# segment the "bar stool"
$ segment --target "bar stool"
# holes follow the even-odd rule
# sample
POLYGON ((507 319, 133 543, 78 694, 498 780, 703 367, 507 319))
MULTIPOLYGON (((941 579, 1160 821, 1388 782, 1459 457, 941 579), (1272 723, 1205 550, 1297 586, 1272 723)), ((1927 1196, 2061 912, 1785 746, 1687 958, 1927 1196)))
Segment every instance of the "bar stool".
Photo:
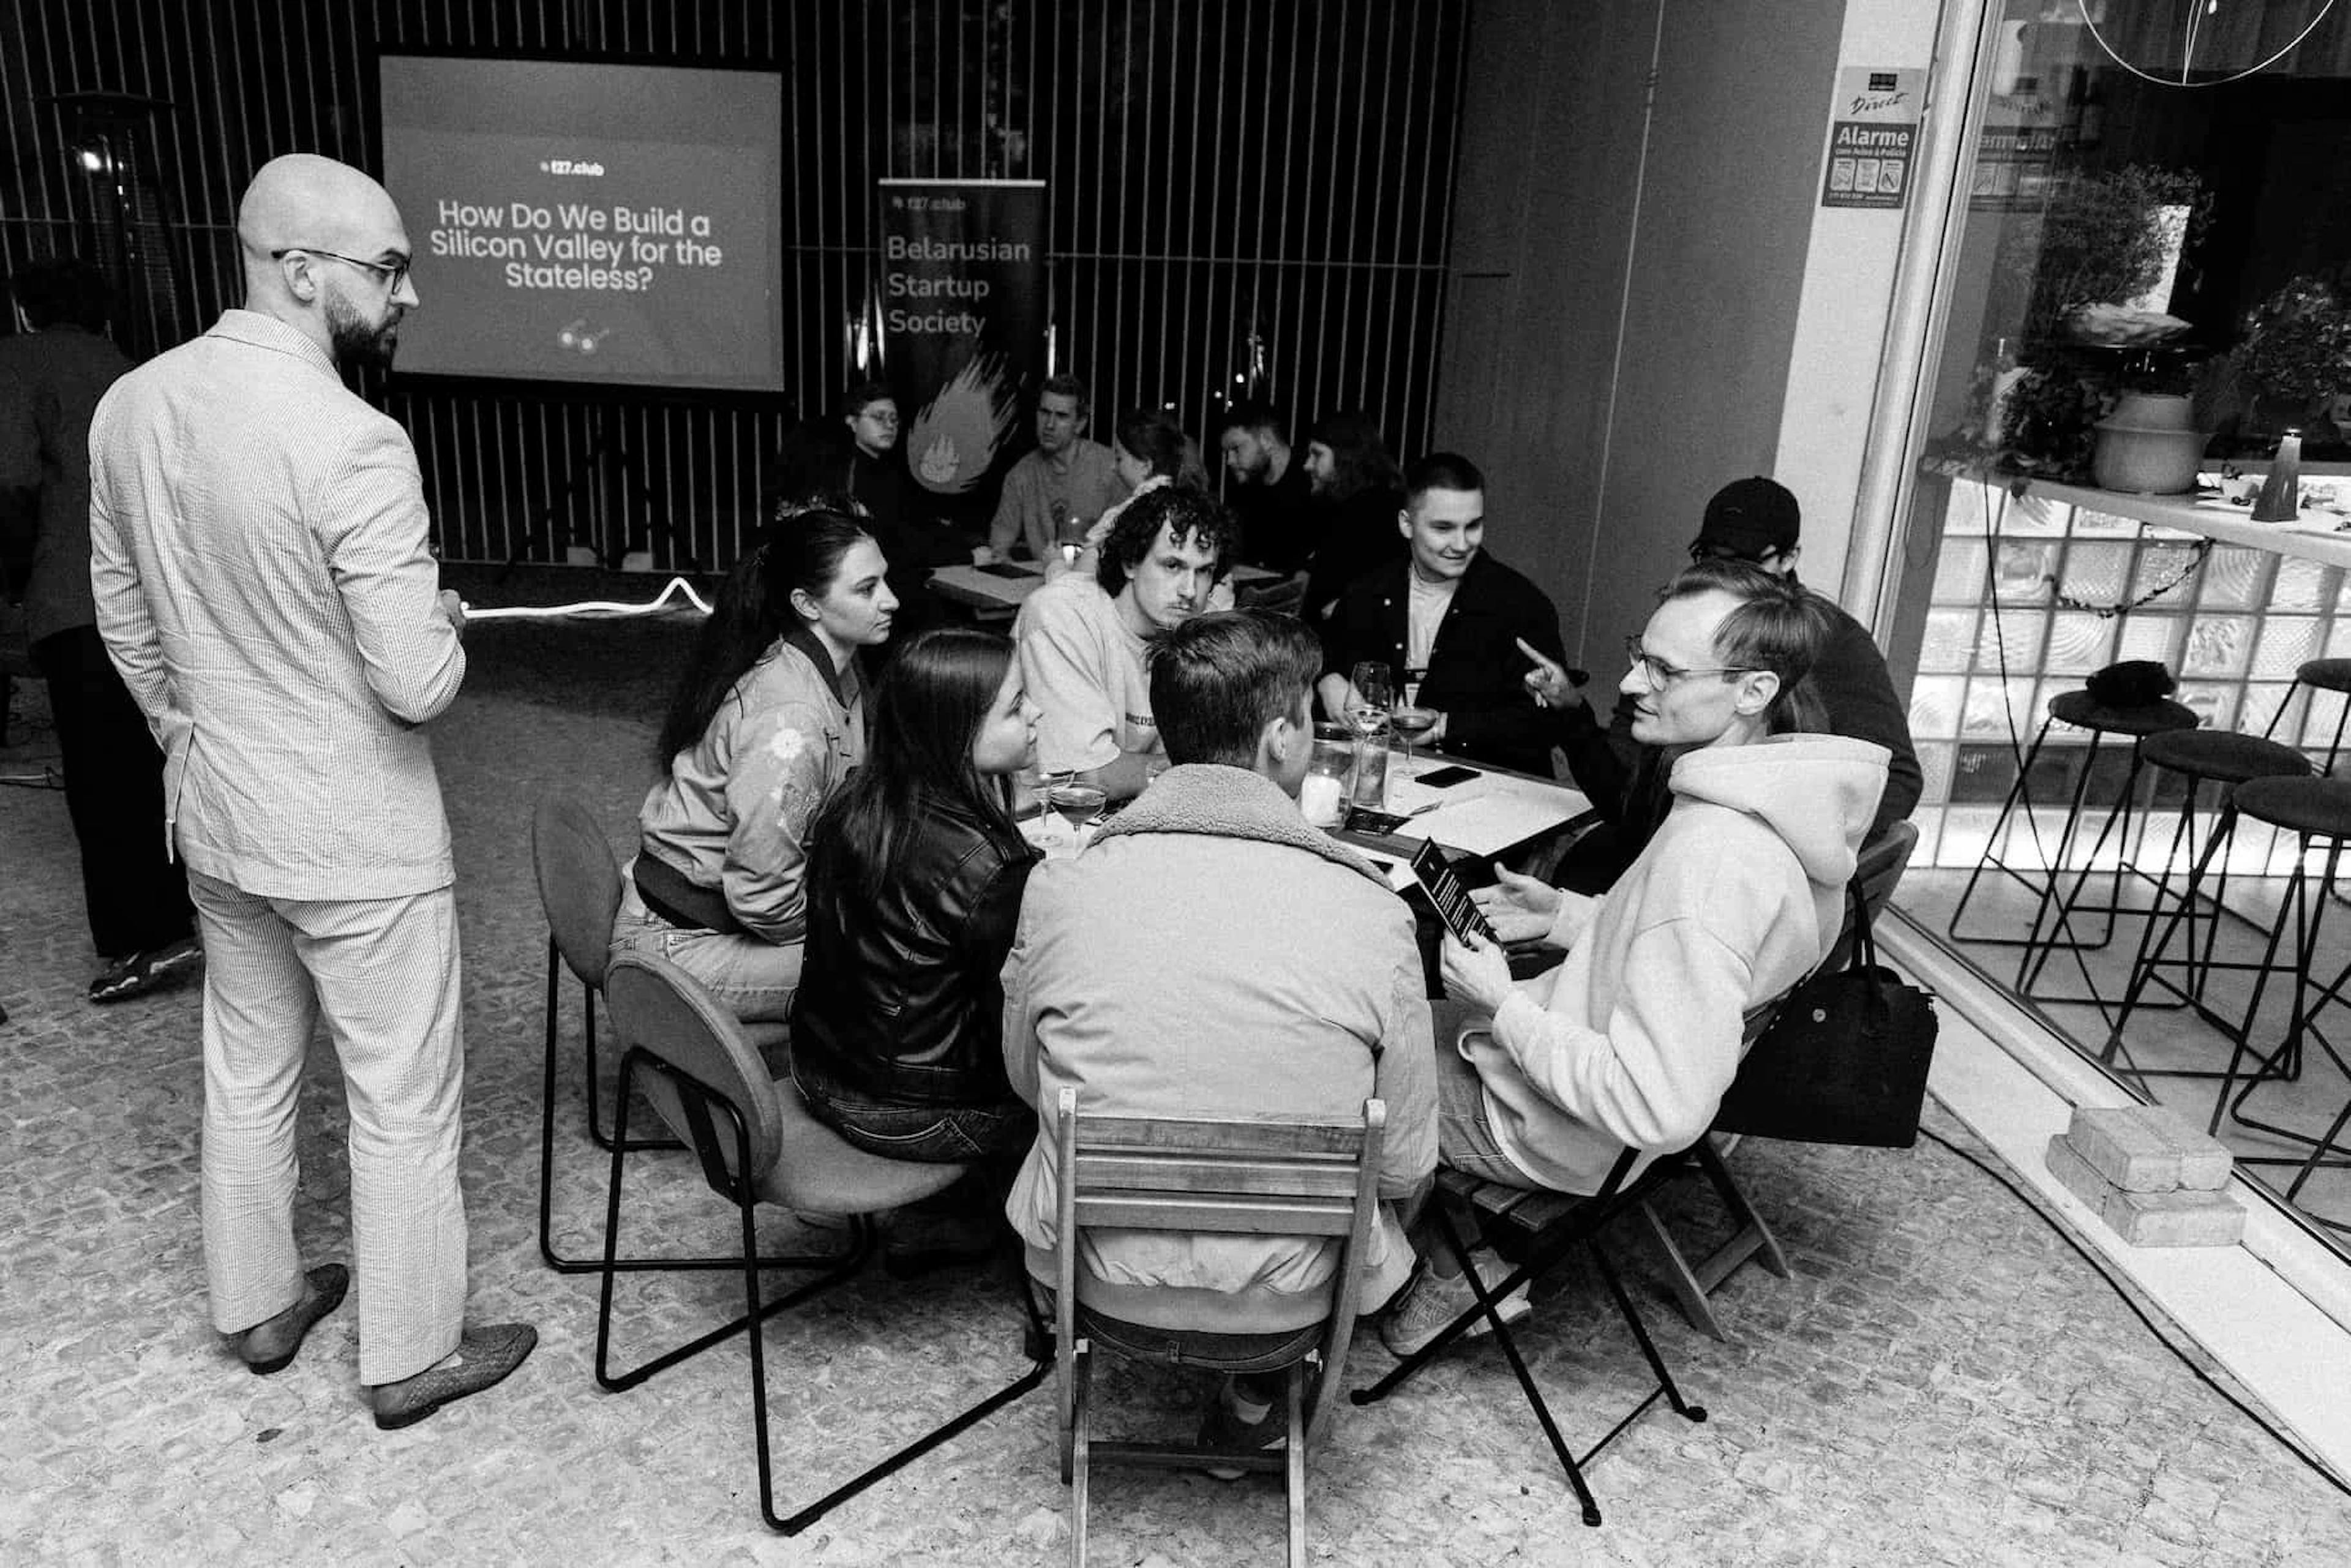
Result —
MULTIPOLYGON (((1964 886, 1946 929, 1955 940, 2022 948, 2014 989, 2028 996, 2053 950, 2094 951, 2109 945, 2117 916, 2126 912, 2122 899, 2124 865, 2116 864, 2105 904, 2084 904, 2081 899, 2098 853, 2119 830, 2123 843, 2129 844, 2147 738, 2155 735, 2195 729, 2200 721, 2192 710, 2169 698, 2127 707, 2104 705, 2085 689, 2060 694, 2048 702, 2046 716, 2004 800, 1983 853, 1964 886), (2007 856, 2014 815, 2022 803, 2027 825, 2039 836, 2027 796, 2028 781, 2053 726, 2061 724, 2089 731, 2090 740, 2079 762, 2057 848, 2037 876, 2010 864, 2007 856), (2023 936, 1970 936, 1958 929, 1987 867, 2038 894, 2033 919, 2023 936), (2059 889, 2067 862, 2083 831, 2084 807, 2100 748, 2109 737, 2129 737, 2130 760, 2116 804, 2108 810, 2079 873, 2061 896, 2059 889), (2085 940, 2074 928, 2075 915, 2102 915, 2104 925, 2095 941, 2085 940)), ((2094 994, 2085 998, 2045 998, 2042 1000, 2103 1002, 2094 994)))
MULTIPOLYGON (((2262 965, 2216 1101, 2208 1130, 2217 1135, 2224 1111, 2236 1124, 2309 1149, 2307 1156, 2237 1155, 2238 1163, 2299 1167, 2284 1196, 2292 1204, 2317 1169, 2351 1167, 2351 1146, 2340 1141, 2351 1116, 2351 1064, 2314 1021, 2328 1003, 2345 1003, 2344 988, 2351 980, 2351 964, 2346 964, 2324 986, 2314 984, 2313 967, 2320 928, 2351 830, 2351 780, 2325 778, 2253 779, 2238 788, 2234 802, 2241 818, 2296 834, 2300 852, 2266 945, 2262 965), (2298 1077, 2304 1037, 2315 1041, 2346 1079, 2347 1099, 2323 1135, 2317 1136, 2246 1115, 2246 1100, 2263 1084, 2298 1077), (2249 1038, 2269 974, 2279 970, 2275 959, 2290 919, 2294 926, 2295 943, 2292 967, 2296 989, 2284 1040, 2266 1055, 2255 1058, 2249 1038), (2314 895, 2308 870, 2311 852, 2325 850, 2324 870, 2314 895), (2254 1061, 2239 1089, 2239 1067, 2251 1057, 2254 1061)), ((2351 1221, 2311 1215, 2332 1228, 2351 1230, 2351 1221)))
MULTIPOLYGON (((2254 970, 2261 965, 2214 958, 2228 872, 2227 854, 2238 819, 2236 788, 2257 779, 2307 779, 2314 769, 2304 753, 2271 738, 2228 731, 2198 729, 2155 734, 2143 743, 2140 755, 2149 768, 2184 777, 2188 787, 2169 850, 2163 863, 2124 995, 2113 1018, 2100 1061, 2112 1064, 2118 1052, 2127 1057, 2122 1031, 2137 1007, 2189 1008, 2217 1028, 2227 1031, 2232 1025, 2205 1005, 2205 986, 2212 970, 2254 970), (2207 783, 2216 785, 2220 809, 2200 852, 2196 845, 2196 810, 2199 798, 2207 783), (2187 941, 2182 957, 2166 958, 2170 942, 2185 925, 2187 941), (2171 892, 2173 869, 2184 857, 2188 863, 2183 889, 2171 892), (2161 972, 2167 965, 2184 966, 2184 977, 2177 983, 2161 972), (2170 1001, 2145 1001, 2150 986, 2168 994, 2170 1001), (2200 951, 2196 929, 2199 919, 2205 924, 2200 951), (2176 900, 2167 919, 2163 914, 2167 899, 2176 900)), ((2137 1077, 2218 1078, 2223 1074, 2207 1070, 2144 1069, 2126 1064, 2121 1070, 2137 1077)))
POLYGON ((2341 751, 2347 727, 2351 727, 2351 658, 2320 658, 2303 662, 2297 668, 2295 679, 2263 736, 2276 739, 2274 730, 2293 706, 2294 696, 2305 688, 2333 692, 2346 697, 2325 752, 2325 759, 2318 764, 2318 771, 2331 775, 2341 751))

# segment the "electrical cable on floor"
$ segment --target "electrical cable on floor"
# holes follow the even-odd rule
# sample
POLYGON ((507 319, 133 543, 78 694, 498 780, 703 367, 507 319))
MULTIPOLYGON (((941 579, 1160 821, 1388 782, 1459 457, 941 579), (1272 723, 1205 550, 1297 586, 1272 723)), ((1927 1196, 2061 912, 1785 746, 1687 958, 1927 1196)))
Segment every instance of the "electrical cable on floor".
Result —
POLYGON ((41 773, 0 776, 0 785, 20 789, 47 790, 60 790, 64 788, 63 778, 55 768, 45 768, 41 773))
POLYGON ((2108 1286, 2155 1339, 2203 1383, 2266 1433, 2273 1440, 2339 1493, 2351 1498, 2351 1485, 2336 1476, 2325 1462, 2304 1450, 2274 1423, 2222 1385, 2167 1336, 2114 1274, 2073 1232, 2022 1186, 1981 1159, 1924 1125, 1919 1134, 2001 1185, 2074 1250, 2108 1286))
POLYGON ((604 600, 550 606, 519 606, 476 609, 467 606, 465 613, 468 622, 499 620, 553 619, 575 616, 622 617, 655 613, 670 606, 672 600, 680 594, 705 617, 712 613, 712 608, 683 577, 673 577, 654 599, 642 605, 604 600))

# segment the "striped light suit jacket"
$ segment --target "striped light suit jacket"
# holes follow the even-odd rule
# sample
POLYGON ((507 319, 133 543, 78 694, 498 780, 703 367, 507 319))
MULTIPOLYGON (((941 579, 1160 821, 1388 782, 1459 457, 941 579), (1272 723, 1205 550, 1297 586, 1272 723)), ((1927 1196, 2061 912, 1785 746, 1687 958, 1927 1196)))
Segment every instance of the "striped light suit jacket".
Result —
POLYGON ((258 313, 231 308, 211 330, 124 375, 101 402, 90 426, 92 573, 99 630, 165 753, 167 827, 186 865, 260 896, 344 900, 407 896, 455 880, 448 828, 424 726, 455 699, 465 669, 458 636, 436 606, 437 570, 427 548, 427 517, 414 451, 401 426, 345 389, 326 351, 291 326, 258 313))

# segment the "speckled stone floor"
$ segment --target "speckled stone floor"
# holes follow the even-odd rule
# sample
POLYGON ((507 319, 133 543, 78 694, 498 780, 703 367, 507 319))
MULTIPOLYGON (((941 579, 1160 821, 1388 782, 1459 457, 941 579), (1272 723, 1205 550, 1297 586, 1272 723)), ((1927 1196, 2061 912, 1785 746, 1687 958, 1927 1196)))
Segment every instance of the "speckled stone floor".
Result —
MULTIPOLYGON (((207 1326, 197 1224, 198 995, 188 989, 98 1010, 80 995, 92 968, 61 795, 0 790, 0 1073, 9 1220, 0 1330, 0 1562, 1051 1563, 1068 1546, 1047 1395, 1032 1396, 790 1541, 769 1535, 756 1515, 746 1362, 738 1342, 615 1396, 593 1382, 596 1281, 545 1270, 535 1249, 542 925, 529 873, 526 812, 540 789, 577 791, 622 844, 644 778, 650 726, 685 628, 670 622, 571 630, 482 625, 470 639, 475 674, 434 736, 459 850, 469 1065, 465 1171, 475 1317, 536 1321, 541 1348, 507 1385, 398 1435, 375 1431, 357 1385, 350 1308, 325 1320, 291 1370, 266 1381, 245 1374, 207 1326)), ((1616 1248, 1706 1425, 1652 1413, 1592 1469, 1607 1524, 1585 1529, 1495 1350, 1457 1353, 1382 1406, 1345 1410, 1311 1463, 1311 1549, 1328 1563, 2351 1563, 2351 1508, 2153 1341, 2108 1289, 2019 1200, 1938 1146, 1877 1154, 1749 1143, 1734 1162, 1792 1255, 1794 1280, 1747 1270, 1719 1296, 1734 1343, 1698 1336, 1663 1303, 1646 1244, 1627 1233, 1616 1248)), ((875 1272, 768 1327, 778 1481, 802 1499, 1019 1370, 1016 1312, 993 1281, 969 1272, 901 1286, 875 1272)), ((1189 1565, 1279 1560, 1280 1505, 1268 1484, 1227 1487, 1187 1472, 1109 1472, 1097 1479, 1092 1544, 1101 1563, 1189 1565)), ((1593 1281, 1573 1274, 1539 1304, 1524 1343, 1573 1438, 1590 1441, 1638 1394, 1639 1361, 1593 1281)), ((301 1236, 311 1261, 348 1258, 342 1110, 330 1051, 320 1047, 305 1084, 301 1236)), ((626 1281, 619 1330, 632 1345, 684 1337, 737 1299, 723 1274, 626 1281)), ((601 1174, 580 1127, 576 1070, 561 1103, 558 1244, 593 1246, 601 1174)), ((645 1226, 689 1246, 725 1235, 681 1156, 643 1155, 645 1226)), ((1190 1430, 1197 1392, 1167 1378, 1110 1378, 1113 1412, 1190 1430)), ((1684 1192, 1670 1211, 1701 1239, 1719 1222, 1707 1198, 1684 1192)), ((37 768, 38 730, 0 758, 0 774, 37 768)), ((1388 1364, 1374 1340, 1350 1370, 1360 1384, 1388 1364)))

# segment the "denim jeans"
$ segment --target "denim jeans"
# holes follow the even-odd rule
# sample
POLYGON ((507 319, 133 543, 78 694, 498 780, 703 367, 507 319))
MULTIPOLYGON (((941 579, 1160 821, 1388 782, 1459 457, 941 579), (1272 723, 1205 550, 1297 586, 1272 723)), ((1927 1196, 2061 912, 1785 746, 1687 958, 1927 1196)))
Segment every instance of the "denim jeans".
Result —
POLYGON ((1439 1163, 1478 1178, 1532 1190, 1542 1188, 1510 1159, 1502 1148, 1488 1117, 1481 1080, 1470 1063, 1459 1055, 1450 1032, 1441 1032, 1437 1050, 1439 1163))
POLYGON ((1033 1112, 1017 1100, 980 1106, 914 1106, 880 1103, 798 1080, 796 1083, 813 1113, 853 1146, 883 1157, 917 1162, 964 1163, 1025 1153, 1034 1141, 1037 1124, 1033 1112))
POLYGON ((610 949, 614 955, 632 950, 665 958, 704 985, 745 1022, 789 1022, 791 1003, 802 973, 804 947, 800 943, 775 944, 747 934, 733 934, 674 926, 646 909, 633 884, 628 884, 616 917, 610 949))

